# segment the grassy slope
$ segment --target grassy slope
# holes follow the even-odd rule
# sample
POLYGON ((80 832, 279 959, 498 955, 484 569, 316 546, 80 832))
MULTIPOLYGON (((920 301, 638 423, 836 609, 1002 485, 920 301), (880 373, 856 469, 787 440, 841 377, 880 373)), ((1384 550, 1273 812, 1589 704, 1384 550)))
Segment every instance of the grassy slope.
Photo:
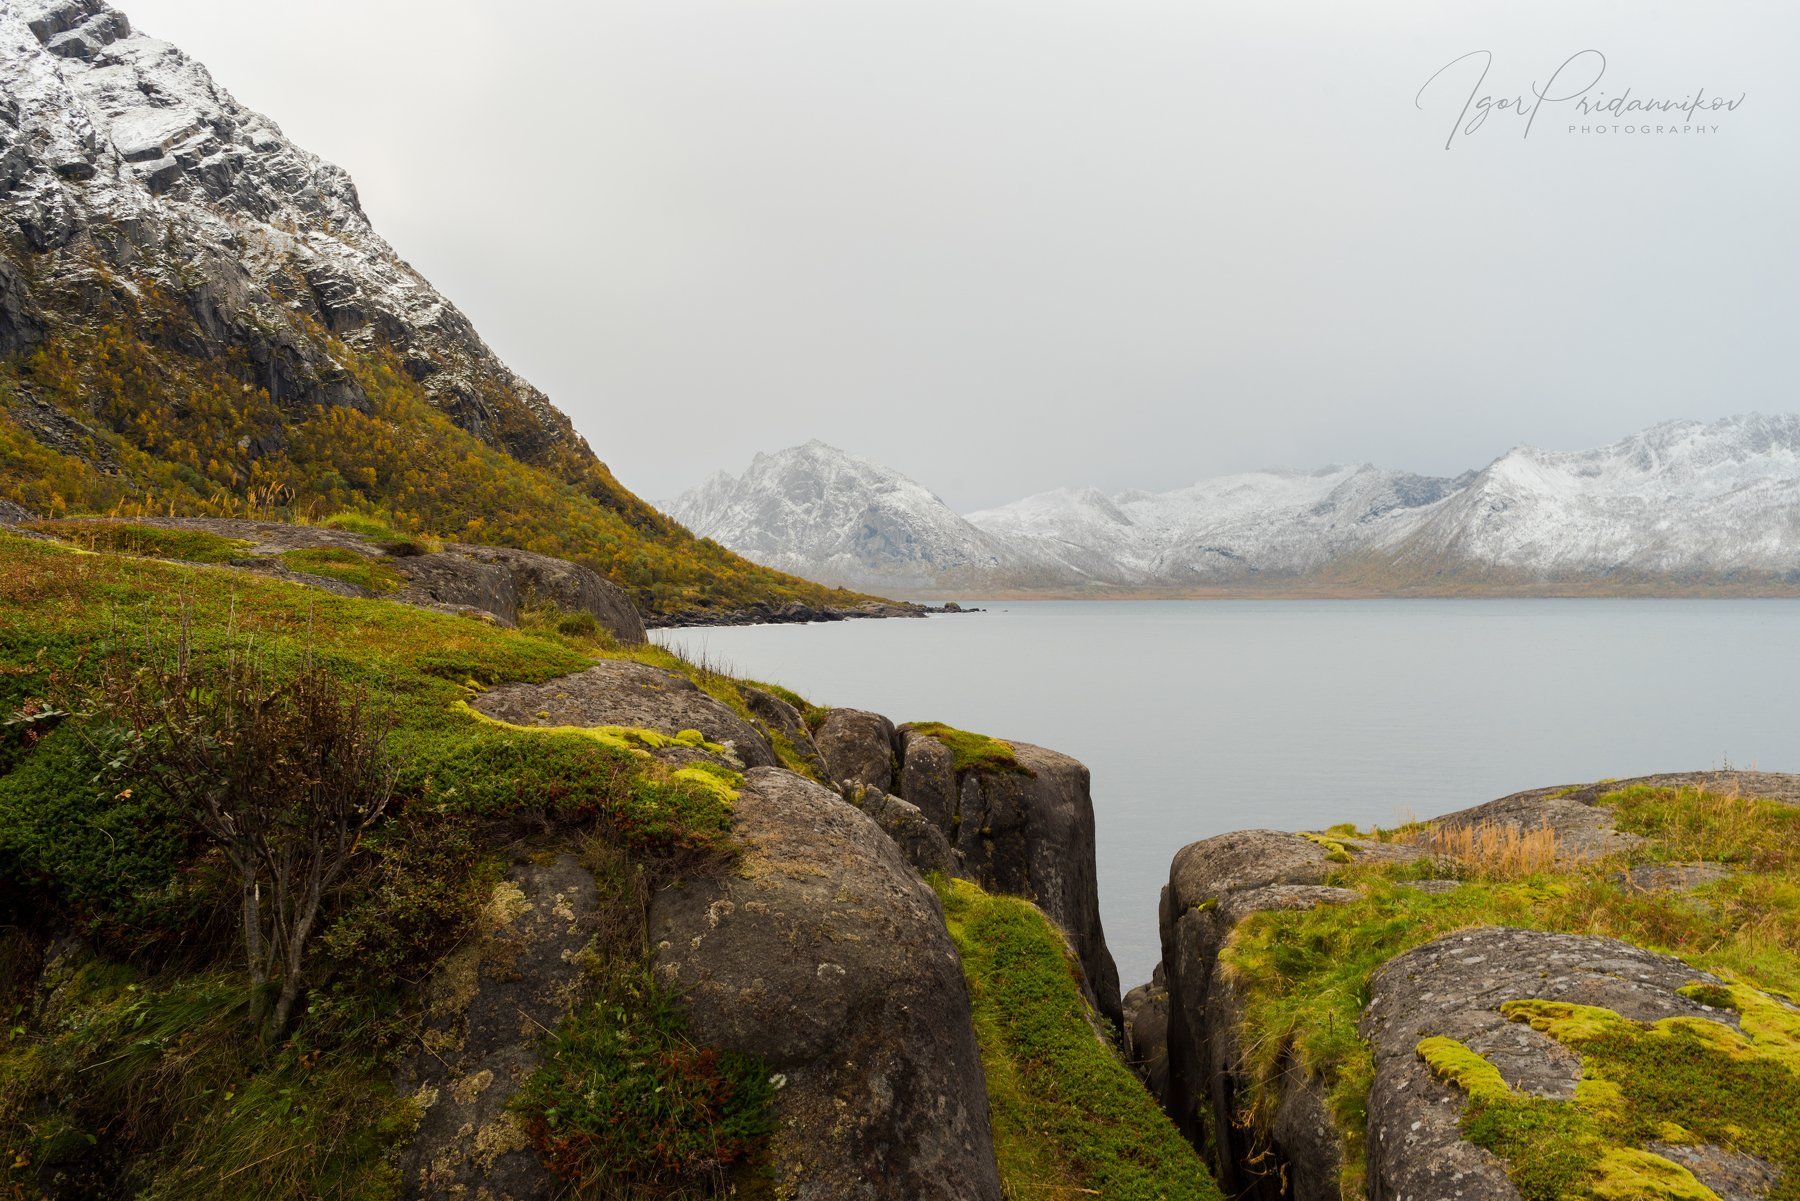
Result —
POLYGON ((179 353, 190 322, 183 311, 146 289, 134 310, 99 326, 65 326, 29 355, 0 362, 0 494, 46 516, 104 513, 256 516, 314 520, 346 509, 380 515, 400 531, 525 547, 581 561, 627 589, 648 617, 794 602, 843 605, 869 599, 758 567, 707 540, 699 539, 634 496, 578 441, 557 444, 529 464, 455 425, 389 357, 352 350, 318 329, 312 335, 371 398, 368 410, 275 405, 241 362, 179 353), (41 443, 7 413, 27 400, 74 420, 76 454, 64 454, 41 443))
MULTIPOLYGON (((1351 864, 1338 868, 1330 882, 1357 889, 1364 899, 1351 904, 1255 915, 1235 931, 1222 956, 1245 998, 1251 1120, 1266 1127, 1276 1108, 1280 1059, 1289 1050, 1326 1084, 1347 1152, 1345 1197, 1362 1194, 1367 1091, 1374 1071, 1370 1055, 1355 1033, 1374 971, 1394 956, 1456 929, 1491 924, 1613 937, 1680 957, 1696 967, 1775 992, 1800 997, 1800 807, 1694 791, 1632 788, 1601 798, 1616 811, 1620 828, 1647 836, 1648 844, 1628 857, 1632 862, 1713 862, 1732 865, 1734 873, 1691 894, 1643 892, 1613 879, 1622 863, 1604 861, 1522 876, 1466 864, 1462 888, 1438 895, 1397 887, 1400 880, 1442 872, 1428 867, 1351 864)), ((1683 1122, 1670 1100, 1645 1090, 1659 1076, 1712 1083, 1690 1090, 1690 1098, 1733 1094, 1725 1059, 1694 1063, 1687 1047, 1626 1032, 1613 1044, 1587 1050, 1596 1057, 1611 1055, 1632 1103, 1615 1119, 1521 1104, 1503 1115, 1490 1106, 1478 1129, 1498 1152, 1510 1153, 1528 1199, 1595 1194, 1605 1180, 1600 1164, 1608 1147, 1622 1148, 1658 1120, 1683 1122), (1554 1166, 1542 1164, 1539 1152, 1551 1144, 1568 1147, 1577 1126, 1600 1141, 1576 1146, 1554 1166), (1529 1124, 1561 1122, 1554 1130, 1529 1124)), ((1748 1148, 1783 1139, 1800 1148, 1800 1109, 1765 1106, 1776 1127, 1752 1129, 1740 1141, 1748 1148)), ((1800 1062, 1792 1059, 1758 1077, 1778 1082, 1800 1062)), ((1800 1196, 1800 1165, 1795 1165, 1781 1198, 1800 1196)))
MULTIPOLYGON (((110 776, 79 719, 7 725, 0 737, 0 1004, 8 1009, 0 1050, 0 1195, 27 1194, 45 1172, 78 1193, 156 1197, 382 1197, 395 1187, 382 1153, 409 1126, 410 1108, 388 1085, 393 1062, 417 1045, 410 989, 461 938, 496 871, 495 853, 521 836, 595 838, 648 874, 704 868, 729 855, 729 787, 664 768, 615 737, 514 729, 473 717, 458 703, 486 684, 551 678, 618 651, 597 637, 545 628, 516 631, 380 601, 350 600, 233 571, 78 551, 0 534, 0 713, 70 701, 103 656, 144 654, 185 612, 200 656, 250 644, 282 661, 310 653, 371 693, 397 724, 390 743, 402 767, 398 813, 373 837, 361 872, 336 896, 314 953, 309 1008, 289 1044, 265 1059, 246 1036, 246 1000, 236 964, 233 890, 224 868, 161 797, 110 776), (72 928, 96 953, 70 959, 55 999, 35 1015, 27 1001, 45 936, 72 928)), ((629 654, 687 674, 741 710, 735 683, 687 665, 652 647, 629 654)), ((633 989, 634 1015, 664 1039, 675 1036, 653 992, 633 989)), ((570 1053, 605 1060, 577 1027, 568 1034, 570 1053)), ((623 1096, 661 1095, 634 1077, 623 1096)))
POLYGON ((1206 1168, 1114 1051, 1096 1032, 1093 1014, 1080 993, 1077 968, 1059 931, 1027 900, 990 895, 968 882, 938 879, 936 885, 969 982, 975 1026, 987 1082, 997 1156, 1007 1201, 1048 1201, 1098 1195, 1117 1201, 1211 1201, 1220 1195, 1206 1168))

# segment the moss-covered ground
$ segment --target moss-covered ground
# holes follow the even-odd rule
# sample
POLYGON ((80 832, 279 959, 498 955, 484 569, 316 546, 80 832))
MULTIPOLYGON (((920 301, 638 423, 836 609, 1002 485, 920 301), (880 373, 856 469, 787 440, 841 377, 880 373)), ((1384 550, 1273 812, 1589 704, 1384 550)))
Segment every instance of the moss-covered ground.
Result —
MULTIPOLYGON (((1283 1058, 1290 1055, 1324 1083, 1346 1153, 1342 1191, 1346 1199, 1364 1194, 1366 1104, 1374 1063, 1356 1031, 1375 970, 1398 954, 1456 930, 1487 924, 1612 937, 1679 957, 1696 968, 1768 993, 1800 997, 1800 806, 1694 789, 1629 787, 1602 796, 1620 828, 1646 840, 1627 854, 1519 874, 1516 864, 1437 858, 1408 863, 1335 862, 1328 882, 1360 892, 1354 903, 1255 915, 1238 927, 1222 952, 1222 963, 1242 991, 1247 1078, 1244 1101, 1250 1123, 1266 1130, 1275 1116, 1283 1058), (1632 865, 1691 862, 1723 863, 1731 873, 1689 890, 1645 891, 1621 875, 1632 865), (1408 880, 1449 874, 1463 882, 1451 892, 1426 892, 1402 886, 1408 880)), ((1648 1099, 1615 1122, 1570 1105, 1507 1097, 1488 1099, 1472 1089, 1472 1135, 1507 1158, 1527 1196, 1608 1196, 1598 1160, 1604 1151, 1624 1165, 1659 1116, 1692 1131, 1708 1130, 1728 1146, 1767 1147, 1783 1138, 1800 1148, 1800 1108, 1778 1108, 1760 1136, 1738 1120, 1690 1121, 1648 1099), (1596 1150, 1552 1152, 1578 1129, 1592 1135, 1596 1150)), ((1726 1094, 1759 1098, 1754 1105, 1790 1097, 1795 1061, 1767 1051, 1779 1043, 1758 1042, 1755 1090, 1745 1095, 1744 1061, 1729 1054, 1699 1055, 1699 1045, 1610 1027, 1614 1040, 1583 1048, 1584 1055, 1623 1078, 1637 1068, 1643 1079, 1682 1080, 1695 1096, 1729 1108, 1726 1094)), ((1329 841, 1349 850, 1351 830, 1337 829, 1329 841)), ((1787 1188, 1800 1188, 1800 1173, 1789 1172, 1787 1188)))
MULTIPOLYGON (((161 562, 166 545, 129 544, 127 556, 0 535, 0 949, 0 1195, 226 1198, 381 1198, 398 1189, 385 1151, 416 1116, 389 1084, 395 1064, 418 1049, 414 988, 466 934, 508 848, 522 839, 595 839, 648 879, 715 870, 730 859, 729 822, 736 775, 725 768, 670 768, 645 752, 665 742, 703 742, 690 733, 519 729, 476 717, 465 701, 495 683, 544 680, 620 654, 683 673, 746 713, 736 682, 653 647, 619 648, 589 626, 566 632, 553 614, 516 631, 385 601, 345 598, 236 570, 161 562), (166 654, 179 627, 200 660, 253 650, 273 666, 313 661, 367 695, 386 720, 397 778, 395 802, 328 903, 307 962, 305 1004, 287 1038, 265 1048, 252 1033, 236 944, 238 889, 224 861, 169 799, 108 761, 105 734, 82 700, 102 664, 166 654)), ((558 1062, 578 1053, 586 1073, 657 1039, 683 1047, 664 998, 632 987, 610 994, 610 1044, 573 1029, 559 1034, 558 1062)), ((622 1123, 621 1113, 559 1109, 560 1138, 622 1123)), ((757 1130, 754 1094, 718 1132, 736 1149, 757 1130)), ((671 1067, 672 1081, 710 1080, 719 1066, 695 1047, 689 1073, 671 1067)), ((654 1105, 655 1091, 623 1094, 654 1105)))
POLYGON ((980 774, 1031 774, 1008 743, 982 734, 966 731, 938 722, 909 723, 909 729, 936 739, 951 751, 954 772, 974 772, 980 774))
POLYGON ((962 957, 989 1096, 995 1146, 1005 1194, 1010 1201, 1048 1201, 1097 1196, 1119 1201, 1214 1201, 1220 1194, 1207 1169, 1098 1030, 1098 1020, 1081 994, 1078 969, 1063 936, 1033 905, 1022 899, 988 894, 969 882, 939 878, 933 880, 945 909, 948 927, 962 957))

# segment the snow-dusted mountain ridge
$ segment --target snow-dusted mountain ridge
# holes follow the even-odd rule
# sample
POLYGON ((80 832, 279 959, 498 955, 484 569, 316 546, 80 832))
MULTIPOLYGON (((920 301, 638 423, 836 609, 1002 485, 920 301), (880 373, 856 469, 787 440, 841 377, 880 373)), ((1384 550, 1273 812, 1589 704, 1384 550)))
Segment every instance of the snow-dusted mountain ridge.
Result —
POLYGON ((1597 449, 1565 453, 1520 446, 1485 467, 1453 478, 1424 476, 1365 464, 1308 471, 1260 471, 1214 478, 1165 493, 1062 488, 959 517, 923 487, 891 471, 816 443, 759 458, 742 477, 719 476, 675 502, 669 511, 696 531, 763 562, 817 578, 927 588, 1198 590, 1332 588, 1363 593, 1478 590, 1623 591, 1691 590, 1713 584, 1800 591, 1800 415, 1746 415, 1713 422, 1669 421, 1597 449))

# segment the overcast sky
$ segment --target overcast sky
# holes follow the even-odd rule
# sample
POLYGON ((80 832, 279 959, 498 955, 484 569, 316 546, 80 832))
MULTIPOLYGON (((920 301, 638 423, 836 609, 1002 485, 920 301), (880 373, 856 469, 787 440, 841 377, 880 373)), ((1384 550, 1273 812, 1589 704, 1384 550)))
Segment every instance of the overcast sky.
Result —
POLYGON ((326 0, 118 0, 140 30, 180 43, 301 144, 350 170, 376 228, 471 316, 494 348, 561 406, 628 485, 659 500, 753 454, 817 437, 907 471, 964 511, 1065 484, 1164 489, 1235 469, 1364 460, 1443 474, 1482 464, 1520 441, 1567 449, 1599 444, 1661 419, 1797 409, 1791 366, 1800 298, 1799 5, 1782 2, 1307 0, 1157 3, 1126 0, 326 0), (1649 120, 1719 126, 1708 134, 1569 133, 1568 126, 1646 122, 1571 111, 1584 99, 1745 97, 1736 110, 1649 120), (1440 68, 1477 49, 1494 54, 1482 95, 1552 94, 1530 128, 1509 111, 1445 146, 1481 65, 1470 58, 1418 90, 1440 68))

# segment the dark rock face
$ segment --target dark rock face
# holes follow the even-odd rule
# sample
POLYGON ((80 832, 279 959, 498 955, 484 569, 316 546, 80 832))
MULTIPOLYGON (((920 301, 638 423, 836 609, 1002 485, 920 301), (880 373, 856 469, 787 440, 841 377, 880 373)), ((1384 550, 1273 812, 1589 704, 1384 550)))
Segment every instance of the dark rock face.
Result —
POLYGON ((592 875, 574 856, 563 852, 547 863, 518 862, 494 890, 480 918, 478 932, 444 963, 426 988, 427 1024, 419 1053, 400 1070, 396 1084, 420 1103, 424 1112, 417 1134, 401 1159, 407 1197, 447 1201, 483 1195, 524 1200, 560 1196, 564 1187, 543 1168, 522 1124, 508 1109, 509 1100, 538 1064, 539 1037, 521 1032, 553 1029, 579 998, 583 975, 577 956, 596 933, 597 892, 592 875))
POLYGON ((46 330, 30 298, 22 272, 8 260, 0 257, 0 357, 31 350, 42 338, 46 330))
POLYGON ((8 500, 0 499, 0 526, 7 526, 24 523, 36 520, 36 516, 22 506, 8 500))
POLYGON ((1133 988, 1123 998, 1123 1048, 1126 1060, 1155 1098, 1166 1096, 1168 1075, 1168 1032, 1169 998, 1163 971, 1159 963, 1151 981, 1133 988))
POLYGON ((772 693, 755 687, 740 685, 740 692, 752 714, 769 730, 781 734, 793 747, 803 762, 823 781, 831 780, 828 767, 798 711, 786 701, 772 693))
POLYGON ((928 819, 917 807, 902 799, 878 790, 852 788, 849 797, 863 812, 876 821, 894 842, 906 860, 922 874, 936 872, 949 876, 962 875, 961 855, 952 848, 942 830, 928 819))
POLYGON ((774 603, 760 602, 727 611, 697 610, 673 614, 655 621, 658 627, 695 627, 832 622, 846 620, 925 616, 931 610, 926 606, 912 603, 881 601, 868 601, 840 607, 816 605, 799 602, 774 603))
POLYGON ((1581 1069, 1577 1057, 1548 1036, 1502 1017, 1499 1006, 1510 1000, 1541 998, 1604 1007, 1639 1022, 1684 1015, 1737 1025, 1734 1013, 1706 1009, 1675 991, 1687 982, 1714 979, 1674 959, 1610 939, 1489 927, 1450 935, 1396 957, 1376 974, 1361 1031, 1375 1053, 1376 1073, 1369 1110, 1369 1185, 1371 1201, 1454 1196, 1466 1201, 1515 1201, 1518 1194, 1499 1159, 1461 1139, 1459 1118, 1468 1100, 1461 1090, 1438 1079, 1416 1052, 1422 1038, 1439 1035, 1458 1039, 1488 1059, 1515 1089, 1558 1098, 1571 1097, 1581 1069))
POLYGON ((1072 758, 1027 744, 1009 743, 1025 771, 1013 773, 955 772, 949 752, 937 739, 902 727, 901 794, 943 830, 962 857, 963 874, 989 889, 1028 897, 1069 935, 1079 957, 1097 1010, 1117 1027, 1122 1021, 1117 970, 1106 946, 1099 913, 1095 858, 1094 820, 1088 768, 1072 758))
POLYGON ((1159 915, 1164 958, 1158 969, 1167 988, 1167 1075, 1160 1097, 1165 1109, 1197 1147, 1214 1139, 1220 1183, 1228 1192, 1263 1197, 1281 1197, 1284 1172, 1298 1201, 1337 1201, 1341 1147, 1327 1123, 1322 1088, 1297 1071, 1286 1080, 1271 1154, 1254 1160, 1237 1104, 1243 1050, 1237 1038, 1243 1004, 1229 978, 1219 970, 1218 954, 1233 929, 1251 914, 1268 909, 1299 909, 1354 900, 1358 894, 1320 884, 1331 865, 1326 849, 1294 834, 1251 829, 1196 842, 1176 853, 1159 915))
POLYGON ((688 729, 699 730, 708 741, 727 744, 745 767, 775 767, 776 757, 762 733, 720 702, 702 692, 686 677, 628 660, 610 660, 586 670, 539 684, 509 684, 481 694, 470 703, 485 715, 519 725, 588 727, 614 725, 648 728, 672 735, 688 729))
POLYGON ((658 979, 685 997, 695 1037, 707 1044, 762 1055, 787 1081, 777 1096, 775 1148, 779 1196, 813 1201, 1000 1201, 984 1082, 972 1029, 965 983, 936 899, 874 822, 828 790, 779 769, 751 770, 733 813, 734 835, 747 849, 736 874, 664 889, 651 900, 650 931, 658 979))
POLYGON ((814 733, 814 741, 826 764, 829 781, 835 784, 849 783, 865 788, 886 792, 894 789, 895 729, 888 719, 876 713, 853 709, 833 709, 828 712, 814 733))
POLYGON ((510 576, 522 606, 549 604, 570 612, 591 614, 623 644, 642 644, 645 640, 644 625, 638 613, 623 591, 587 567, 551 556, 513 548, 482 546, 457 546, 453 552, 460 557, 503 569, 510 576))

